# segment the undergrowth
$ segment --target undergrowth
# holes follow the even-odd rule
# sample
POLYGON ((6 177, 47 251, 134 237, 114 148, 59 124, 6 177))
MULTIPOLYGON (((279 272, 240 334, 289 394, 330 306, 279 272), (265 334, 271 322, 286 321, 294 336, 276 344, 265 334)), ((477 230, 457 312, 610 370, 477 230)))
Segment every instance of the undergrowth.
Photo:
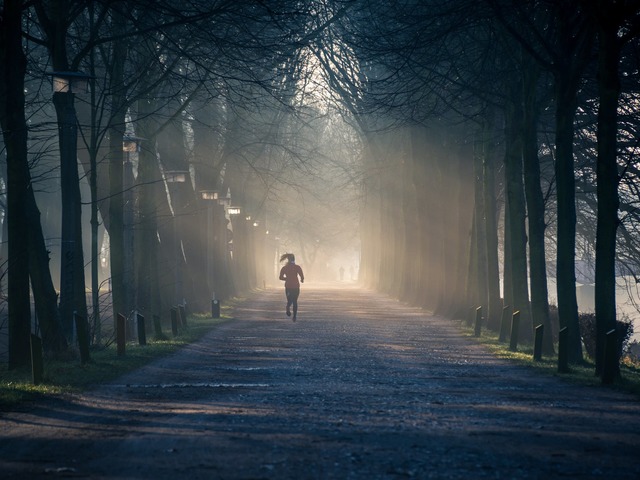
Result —
MULTIPOLYGON (((500 343, 495 332, 484 330, 479 337, 474 337, 474 329, 463 322, 462 327, 463 332, 485 346, 496 356, 533 369, 542 373, 552 376, 556 376, 568 381, 593 386, 603 386, 600 377, 595 375, 595 362, 585 354, 585 358, 581 364, 569 364, 569 373, 559 373, 557 355, 551 356, 545 356, 539 361, 533 360, 533 344, 519 344, 516 351, 510 351, 508 343, 500 343)), ((613 384, 606 387, 628 392, 640 396, 640 362, 627 355, 623 355, 620 364, 620 376, 613 384)), ((557 353, 557 343, 553 346, 557 353)))

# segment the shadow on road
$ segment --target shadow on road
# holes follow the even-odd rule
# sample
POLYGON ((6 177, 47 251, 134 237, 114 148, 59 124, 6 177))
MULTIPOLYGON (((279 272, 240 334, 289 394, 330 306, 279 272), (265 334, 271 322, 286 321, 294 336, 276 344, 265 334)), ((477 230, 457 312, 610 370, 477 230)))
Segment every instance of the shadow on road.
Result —
POLYGON ((9 479, 69 474, 92 478, 335 478, 596 478, 605 475, 623 479, 639 478, 640 417, 636 398, 608 390, 572 385, 499 360, 460 334, 455 323, 351 285, 303 285, 297 323, 284 314, 284 292, 280 289, 261 290, 235 309, 235 320, 219 325, 200 342, 86 394, 58 400, 25 412, 14 412, 1 418, 0 468, 9 479))

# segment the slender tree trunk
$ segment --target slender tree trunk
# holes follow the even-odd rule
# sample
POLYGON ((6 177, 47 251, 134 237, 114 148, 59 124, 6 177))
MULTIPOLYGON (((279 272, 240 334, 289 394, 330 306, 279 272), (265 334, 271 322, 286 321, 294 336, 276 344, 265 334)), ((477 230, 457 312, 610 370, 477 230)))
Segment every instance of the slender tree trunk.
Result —
MULTIPOLYGON (((387 208, 389 220, 393 232, 394 240, 394 246, 390 253, 390 264, 392 271, 390 286, 390 292, 396 298, 401 298, 405 295, 402 289, 403 279, 406 275, 405 262, 405 258, 408 252, 404 249, 405 243, 405 221, 403 205, 404 194, 402 180, 403 171, 405 167, 399 157, 399 151, 390 158, 391 165, 394 165, 391 179, 391 188, 388 192, 387 208)), ((397 138, 392 138, 392 150, 396 150, 395 145, 398 149, 402 147, 397 145, 397 138)))
POLYGON ((434 238, 431 211, 428 207, 431 193, 430 187, 434 173, 428 166, 433 159, 427 156, 426 137, 425 127, 420 126, 412 129, 412 147, 416 174, 414 176, 413 180, 416 197, 416 214, 418 231, 420 242, 417 246, 420 253, 417 260, 418 274, 416 289, 416 304, 423 307, 434 309, 434 290, 431 259, 431 252, 434 246, 434 238))
MULTIPOLYGON (((477 249, 478 241, 476 214, 477 214, 475 207, 472 214, 472 222, 470 232, 470 239, 467 246, 469 262, 468 265, 468 269, 465 281, 466 291, 465 297, 467 301, 467 307, 470 309, 474 309, 478 307, 481 301, 478 286, 478 280, 479 276, 478 267, 478 247, 477 249)), ((468 311, 465 315, 470 315, 468 311)), ((469 320, 470 316, 465 317, 469 320)))
POLYGON ((413 153, 409 147, 403 166, 402 188, 403 194, 402 209, 403 213, 404 243, 403 250, 404 254, 403 259, 403 273, 401 287, 402 299, 413 304, 416 300, 416 292, 415 288, 418 281, 416 273, 416 269, 418 254, 418 235, 416 197, 413 179, 415 172, 413 153))
POLYGON ((592 33, 588 22, 580 9, 569 9, 560 2, 554 5, 556 20, 557 41, 559 54, 555 64, 554 81, 555 121, 555 142, 556 146, 555 167, 557 202, 557 248, 556 271, 558 311, 560 328, 568 328, 568 360, 573 363, 579 363, 583 359, 576 293, 575 259, 576 230, 575 178, 573 148, 575 115, 577 108, 577 96, 583 71, 591 57, 592 33))
POLYGON ((8 368, 12 369, 28 365, 30 361, 29 351, 31 327, 29 288, 29 269, 24 267, 29 263, 27 220, 23 214, 30 185, 30 179, 27 155, 27 129, 25 116, 24 79, 26 68, 26 59, 22 47, 22 1, 6 0, 0 21, 0 63, 3 67, 0 71, 0 122, 7 151, 7 202, 8 246, 8 368))
MULTIPOLYGON (((195 169, 196 190, 218 191, 219 198, 225 196, 226 192, 220 192, 220 173, 222 164, 219 157, 221 148, 219 137, 211 132, 212 128, 220 124, 221 108, 219 102, 214 101, 205 105, 197 105, 194 111, 193 133, 194 137, 193 154, 194 158, 193 165, 195 169)), ((203 239, 205 264, 207 268, 206 275, 206 281, 197 283, 202 285, 202 294, 205 299, 215 293, 216 298, 220 298, 226 281, 225 259, 219 245, 222 237, 225 233, 226 225, 221 221, 224 217, 224 213, 215 200, 206 200, 204 208, 206 217, 204 220, 211 229, 203 239)))
POLYGON ((531 60, 523 66, 524 71, 523 88, 523 152, 525 189, 528 214, 529 249, 529 262, 531 285, 531 310, 532 328, 535 329, 540 324, 544 325, 543 346, 543 354, 550 355, 554 353, 553 341, 549 311, 546 265, 545 248, 545 210, 540 178, 540 167, 538 155, 537 122, 537 114, 538 102, 536 93, 539 74, 537 66, 531 60))
MULTIPOLYGON (((136 240, 137 289, 138 307, 144 316, 150 320, 155 316, 163 317, 163 311, 168 319, 168 308, 162 308, 159 278, 159 258, 158 221, 161 211, 169 211, 160 206, 166 203, 166 197, 156 154, 155 125, 150 114, 156 109, 153 100, 141 99, 137 103, 137 111, 139 119, 136 123, 136 130, 139 135, 143 139, 138 157, 138 185, 139 219, 136 240)), ((156 337, 161 332, 155 331, 156 337)))
POLYGON ((503 306, 510 306, 511 311, 515 311, 513 307, 514 305, 513 289, 512 258, 511 221, 509 213, 510 212, 508 196, 505 191, 504 210, 504 237, 503 274, 503 306))
POLYGON ((68 346, 64 333, 57 306, 57 294, 54 287, 49 267, 49 254, 47 250, 40 220, 40 212, 37 206, 33 190, 29 188, 27 195, 26 216, 28 222, 29 271, 38 321, 42 332, 43 348, 46 352, 59 353, 65 351, 68 346))
POLYGON ((430 286, 426 288, 432 292, 431 307, 435 313, 448 315, 448 303, 447 295, 451 293, 446 291, 448 269, 453 267, 449 256, 452 252, 453 243, 448 235, 447 224, 447 217, 455 217, 455 211, 452 207, 454 196, 450 196, 452 191, 448 176, 449 165, 457 160, 454 156, 453 148, 447 136, 443 134, 442 126, 435 124, 429 131, 427 150, 432 168, 428 173, 430 182, 424 187, 427 191, 427 202, 424 208, 429 211, 427 218, 427 227, 432 238, 432 249, 427 252, 429 268, 428 273, 430 286))
MULTIPOLYGON (((112 297, 112 308, 114 322, 118 314, 128 316, 133 307, 129 293, 126 288, 125 279, 124 209, 123 186, 124 177, 123 168, 124 161, 123 146, 123 141, 126 130, 125 125, 126 109, 126 93, 124 89, 124 67, 127 56, 127 47, 125 41, 115 41, 113 48, 110 77, 111 83, 111 113, 109 125, 108 150, 109 178, 109 244, 112 297)), ((125 22, 121 15, 116 13, 114 19, 114 34, 119 34, 125 27, 125 22)))
MULTIPOLYGON (((596 350, 596 374, 603 374, 607 367, 604 363, 605 334, 616 327, 615 261, 616 253, 616 233, 619 222, 618 215, 619 200, 618 195, 619 178, 617 164, 617 111, 620 92, 619 70, 620 52, 620 41, 618 37, 619 23, 607 16, 602 16, 598 38, 598 87, 599 91, 597 175, 597 196, 598 202, 597 215, 595 285, 595 306, 597 335, 596 350)), ((619 366, 616 361, 614 372, 607 372, 607 376, 619 376, 619 366)))
POLYGON ((558 75, 556 79, 556 160, 555 165, 557 200, 557 247, 556 274, 558 311, 560 328, 566 327, 568 331, 568 355, 570 362, 575 363, 582 361, 582 351, 576 293, 575 258, 576 211, 575 202, 575 185, 573 151, 574 121, 576 106, 576 86, 567 75, 558 75))
POLYGON ((495 163, 493 143, 493 112, 488 112, 484 118, 482 130, 483 138, 482 142, 483 146, 482 155, 483 200, 485 215, 485 244, 487 260, 487 278, 488 302, 487 323, 488 327, 495 331, 499 330, 502 310, 502 305, 500 291, 500 282, 498 246, 497 213, 495 183, 495 163))
POLYGON ((488 311, 488 298, 489 294, 488 289, 487 251, 486 224, 486 211, 484 203, 483 188, 484 181, 483 178, 482 137, 481 133, 476 132, 477 139, 474 143, 473 161, 474 183, 473 187, 474 191, 474 227, 476 234, 476 241, 475 245, 477 265, 476 270, 476 276, 478 295, 478 302, 476 307, 480 306, 485 317, 488 311))
POLYGON ((71 339, 73 328, 73 318, 75 313, 85 318, 87 313, 84 264, 82 240, 81 206, 82 206, 79 184, 78 164, 76 155, 77 147, 77 119, 74 106, 74 94, 70 92, 55 92, 53 100, 57 113, 61 162, 60 176, 61 181, 62 215, 62 239, 60 297, 60 316, 66 335, 71 339))
POLYGON ((383 247, 382 243, 383 231, 382 211, 381 207, 382 201, 382 182, 378 173, 380 169, 380 153, 376 140, 372 134, 366 134, 365 138, 368 155, 368 166, 364 185, 365 191, 365 211, 368 218, 369 234, 364 240, 364 244, 368 246, 368 256, 363 258, 363 262, 361 275, 366 279, 366 286, 373 289, 380 289, 382 285, 381 280, 381 271, 383 247))
POLYGON ((110 165, 109 174, 110 189, 109 224, 109 244, 111 279, 113 311, 114 321, 118 314, 129 315, 129 306, 124 281, 124 246, 123 215, 123 161, 122 142, 124 134, 124 124, 125 116, 121 113, 117 115, 115 111, 112 119, 113 123, 109 130, 109 161, 110 165))
POLYGON ((411 134, 411 138, 413 165, 413 173, 412 177, 413 191, 415 196, 416 254, 414 261, 415 275, 415 284, 413 287, 413 303, 420 306, 425 306, 427 292, 425 272, 431 238, 428 232, 428 227, 424 205, 425 205, 425 187, 428 181, 423 139, 424 139, 423 127, 413 127, 411 134))
POLYGON ((528 340, 532 338, 531 319, 530 314, 527 261, 527 238, 525 222, 526 212, 523 177, 522 148, 522 126, 521 122, 522 112, 517 99, 514 95, 514 99, 507 108, 506 121, 505 171, 506 183, 506 192, 508 199, 509 229, 511 244, 511 257, 513 300, 513 310, 521 312, 521 322, 518 336, 520 340, 528 340))

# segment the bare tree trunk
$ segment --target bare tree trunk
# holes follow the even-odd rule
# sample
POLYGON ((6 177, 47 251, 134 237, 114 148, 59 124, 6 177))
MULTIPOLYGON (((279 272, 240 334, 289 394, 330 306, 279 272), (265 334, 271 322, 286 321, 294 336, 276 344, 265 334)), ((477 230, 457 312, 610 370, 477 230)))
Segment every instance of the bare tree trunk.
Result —
POLYGON ((577 86, 562 74, 556 81, 556 161, 555 165, 557 198, 557 247, 556 274, 558 311, 560 328, 566 327, 568 331, 568 354, 570 362, 575 363, 582 361, 582 352, 576 292, 575 257, 576 212, 575 201, 575 185, 573 151, 574 121, 576 107, 575 102, 577 86))
POLYGON ((426 161, 424 153, 424 133, 422 127, 416 126, 411 130, 412 157, 413 171, 412 180, 415 199, 416 244, 415 246, 416 256, 414 260, 415 276, 416 274, 413 296, 413 303, 420 306, 425 306, 427 302, 426 272, 427 253, 430 247, 430 238, 424 206, 425 202, 425 186, 427 182, 426 169, 426 161))
MULTIPOLYGON (((418 214, 416 202, 416 191, 414 183, 414 179, 416 174, 415 159, 412 149, 408 147, 408 151, 405 157, 402 183, 403 199, 402 203, 404 236, 404 245, 403 270, 405 274, 402 279, 402 284, 403 300, 415 304, 417 300, 418 270, 420 255, 420 239, 418 223, 418 214)), ((408 135, 412 135, 411 131, 408 135)))
MULTIPOLYGON (((168 221, 168 207, 160 170, 156 153, 156 124, 152 119, 150 113, 155 110, 155 102, 147 99, 140 99, 137 104, 138 121, 136 123, 136 132, 143 140, 138 158, 138 182, 139 220, 136 239, 137 293, 138 307, 146 318, 150 320, 155 316, 168 318, 170 303, 163 306, 160 282, 160 273, 164 264, 159 254, 161 243, 159 243, 158 224, 161 212, 165 212, 164 222, 168 221)), ((164 243, 166 237, 162 236, 160 240, 164 243)), ((160 337, 160 332, 156 331, 156 336, 160 337)))
POLYGON ((473 167, 474 181, 473 185, 474 195, 474 225, 476 241, 474 246, 476 251, 475 255, 477 264, 476 269, 476 277, 478 297, 478 302, 475 306, 480 306, 485 317, 489 311, 488 270, 486 221, 487 211, 484 202, 483 187, 484 183, 483 176, 483 145, 481 133, 476 133, 477 137, 474 142, 473 161, 473 167))
POLYGON ((524 177, 528 216, 529 248, 529 261, 531 285, 531 310, 532 328, 535 329, 540 324, 544 325, 543 346, 543 353, 549 355, 554 353, 553 341, 549 311, 548 294, 544 237, 545 233, 545 217, 544 202, 540 179, 540 167, 538 155, 537 122, 537 116, 538 102, 536 93, 539 76, 538 68, 532 61, 525 58, 523 69, 523 145, 524 177))
POLYGON ((575 114, 577 109, 577 96, 583 71, 590 57, 592 36, 581 10, 567 9, 558 3, 555 8, 558 49, 558 57, 554 66, 554 98, 556 107, 555 114, 556 125, 555 132, 556 155, 555 167, 557 199, 557 249, 556 272, 558 311, 560 326, 568 328, 568 356, 571 363, 580 363, 583 359, 576 293, 575 259, 576 233, 575 177, 573 151, 575 114))
POLYGON ((514 311, 520 311, 522 320, 520 331, 518 335, 519 340, 528 340, 532 338, 529 297, 527 261, 527 238, 525 222, 526 212, 523 177, 521 116, 522 112, 518 102, 519 96, 512 95, 511 101, 506 109, 505 158, 506 193, 508 200, 509 229, 511 244, 511 255, 513 306, 514 311))
POLYGON ((27 195, 31 188, 27 154, 27 129, 25 116, 24 79, 26 68, 26 59, 22 47, 22 1, 5 0, 3 14, 0 18, 0 64, 4 66, 0 71, 0 122, 7 151, 7 202, 8 244, 8 329, 9 333, 8 354, 8 368, 12 369, 28 365, 30 361, 29 351, 31 327, 29 288, 29 269, 24 267, 29 264, 27 220, 22 212, 27 204, 27 195))
MULTIPOLYGON (((123 190, 123 171, 124 157, 122 145, 125 133, 126 99, 126 93, 124 89, 124 66, 127 54, 126 43, 119 41, 114 44, 111 66, 111 92, 112 106, 109 127, 109 224, 109 243, 113 312, 113 318, 116 319, 118 314, 127 316, 133 306, 125 285, 124 243, 123 190)), ((114 28, 116 33, 124 27, 124 21, 119 15, 115 18, 117 22, 114 28)))
POLYGON ((36 204, 33 190, 30 187, 27 194, 26 217, 29 225, 28 229, 29 235, 28 239, 29 253, 29 273, 34 297, 36 313, 42 334, 43 346, 44 350, 49 352, 58 353, 65 351, 68 346, 63 329, 57 306, 57 294, 54 287, 49 267, 49 254, 47 250, 40 220, 40 212, 36 204))
POLYGON ((595 306, 597 335, 596 350, 596 373, 611 378, 620 374, 618 361, 610 367, 604 364, 604 350, 606 333, 616 327, 615 261, 616 255, 616 234, 619 223, 618 212, 619 204, 618 189, 619 179, 617 163, 617 111, 620 92, 619 67, 621 42, 618 37, 620 16, 615 15, 611 18, 603 12, 611 7, 601 1, 599 10, 601 11, 598 36, 598 78, 599 100, 598 118, 597 191, 598 206, 597 211, 595 285, 595 306), (613 371, 606 370, 613 367, 613 371))
POLYGON ((511 311, 516 311, 513 309, 514 301, 513 294, 512 253, 511 228, 510 229, 511 221, 510 216, 509 199, 505 190, 504 209, 504 233, 503 278, 503 305, 511 307, 511 311))
POLYGON ((377 289, 381 287, 380 281, 382 241, 381 198, 381 179, 378 174, 379 170, 379 152, 375 140, 371 134, 364 134, 364 140, 367 153, 365 157, 365 179, 363 183, 364 195, 364 215, 363 222, 364 230, 362 236, 362 255, 359 275, 364 284, 370 288, 377 289))
POLYGON ((494 141, 492 137, 494 132, 493 123, 493 112, 487 112, 483 121, 483 141, 482 160, 483 194, 485 218, 485 228, 487 264, 488 311, 486 314, 488 327, 496 331, 500 328, 500 323, 502 308, 500 289, 500 283, 498 247, 497 213, 495 183, 495 154, 493 146, 494 141))

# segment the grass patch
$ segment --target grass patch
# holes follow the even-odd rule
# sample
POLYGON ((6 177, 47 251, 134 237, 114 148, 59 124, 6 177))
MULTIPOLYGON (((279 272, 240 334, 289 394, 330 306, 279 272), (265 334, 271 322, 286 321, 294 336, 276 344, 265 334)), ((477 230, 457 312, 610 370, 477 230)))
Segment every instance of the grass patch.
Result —
MULTIPOLYGON (((543 356, 541 361, 533 361, 533 344, 519 344, 516 352, 509 350, 508 343, 499 343, 496 333, 486 330, 482 332, 480 337, 475 337, 473 328, 468 326, 463 322, 461 327, 464 334, 484 345, 496 356, 520 365, 528 367, 547 375, 558 377, 568 381, 584 385, 603 386, 600 377, 595 375, 595 363, 587 357, 581 365, 570 364, 570 373, 559 373, 557 356, 543 356)), ((618 379, 611 385, 606 387, 631 393, 640 396, 640 364, 633 361, 628 357, 623 357, 620 367, 622 377, 618 379)), ((557 353, 557 344, 555 348, 557 353)))
POLYGON ((229 319, 228 311, 231 306, 225 305, 220 319, 214 319, 209 315, 194 314, 188 317, 187 326, 179 331, 178 335, 174 337, 165 331, 166 340, 154 340, 152 334, 147 336, 147 345, 141 346, 133 342, 127 342, 125 356, 118 356, 115 343, 105 347, 91 348, 91 362, 81 365, 78 357, 68 360, 45 359, 43 383, 33 386, 31 368, 8 370, 6 364, 0 366, 0 410, 10 410, 22 403, 54 396, 80 392, 93 386, 113 380, 126 373, 141 367, 158 358, 168 355, 201 338, 215 326, 229 319))

